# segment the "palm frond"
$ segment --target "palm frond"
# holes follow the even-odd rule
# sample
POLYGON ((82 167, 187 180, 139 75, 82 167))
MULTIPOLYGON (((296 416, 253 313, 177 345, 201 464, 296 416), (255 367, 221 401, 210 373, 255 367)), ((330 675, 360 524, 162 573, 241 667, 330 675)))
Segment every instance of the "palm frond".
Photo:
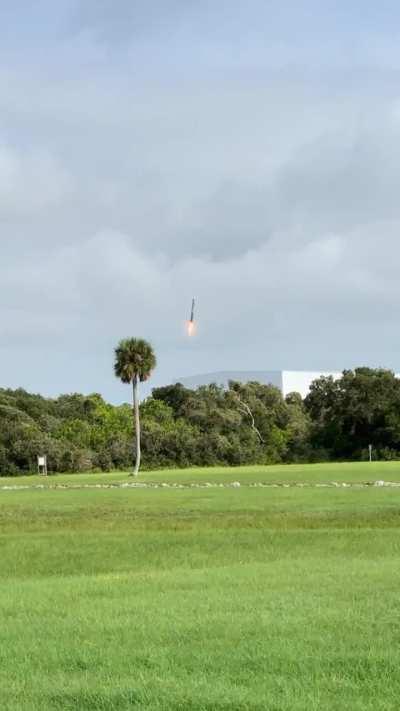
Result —
POLYGON ((156 357, 152 345, 143 339, 129 338, 121 340, 115 350, 115 355, 114 370, 116 377, 120 378, 122 382, 129 383, 137 379, 142 382, 148 379, 156 366, 156 357))

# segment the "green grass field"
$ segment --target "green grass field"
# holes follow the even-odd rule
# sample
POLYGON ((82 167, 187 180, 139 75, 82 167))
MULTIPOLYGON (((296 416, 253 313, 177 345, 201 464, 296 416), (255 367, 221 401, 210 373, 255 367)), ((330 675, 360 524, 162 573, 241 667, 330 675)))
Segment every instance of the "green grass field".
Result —
MULTIPOLYGON (((364 483, 380 480, 400 482, 400 461, 389 462, 322 464, 300 465, 284 465, 233 467, 194 468, 141 472, 138 481, 148 483, 180 483, 184 484, 212 482, 217 483, 226 483, 238 481, 244 485, 257 482, 274 483, 290 483, 307 482, 311 484, 335 482, 364 483)), ((0 477, 0 489, 5 486, 50 486, 62 485, 81 486, 85 484, 114 483, 133 481, 126 473, 116 471, 112 473, 55 475, 46 477, 34 475, 28 476, 0 477)))
MULTIPOLYGON (((355 464, 174 471, 142 474, 140 480, 158 482, 241 482, 241 488, 1 490, 0 496, 1 555, 0 560, 0 708, 5 710, 134 709, 168 710, 337 711, 398 711, 400 691, 400 489, 380 487, 351 488, 251 488, 253 482, 343 482, 400 481, 400 464, 355 464)), ((124 481, 128 478, 120 474, 48 477, 46 484, 124 481)), ((0 484, 34 485, 43 478, 0 479, 0 484)))

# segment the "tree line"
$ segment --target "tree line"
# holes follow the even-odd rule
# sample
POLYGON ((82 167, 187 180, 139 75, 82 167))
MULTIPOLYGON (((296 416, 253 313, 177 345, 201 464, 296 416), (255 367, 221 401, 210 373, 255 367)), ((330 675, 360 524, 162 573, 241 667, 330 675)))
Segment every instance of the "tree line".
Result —
MULTIPOLYGON (((179 383, 153 389, 152 394, 140 404, 142 465, 144 469, 213 465, 262 464, 284 462, 311 462, 367 459, 369 443, 373 445, 374 457, 381 459, 400 459, 400 382, 390 370, 359 368, 345 371, 339 380, 323 376, 312 383, 309 394, 304 400, 296 392, 283 397, 278 388, 255 382, 247 383, 231 382, 227 389, 212 384, 191 391, 179 383)), ((136 451, 133 434, 132 405, 110 405, 98 394, 71 394, 52 399, 29 393, 22 389, 0 389, 0 474, 9 475, 36 471, 37 455, 46 454, 50 472, 75 472, 131 468, 136 451)), ((128 381, 131 374, 125 372, 128 381)))

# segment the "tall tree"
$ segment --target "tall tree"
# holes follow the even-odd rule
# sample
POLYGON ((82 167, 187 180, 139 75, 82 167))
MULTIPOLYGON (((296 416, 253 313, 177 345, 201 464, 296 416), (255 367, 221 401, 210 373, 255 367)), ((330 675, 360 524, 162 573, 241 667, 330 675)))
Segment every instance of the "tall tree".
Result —
POLYGON ((152 346, 146 341, 142 339, 130 338, 121 340, 115 351, 115 357, 114 370, 115 374, 123 383, 132 384, 133 400, 133 411, 135 438, 135 463, 133 475, 137 476, 139 471, 141 455, 140 436, 139 393, 139 382, 143 382, 147 380, 156 366, 156 358, 152 346))

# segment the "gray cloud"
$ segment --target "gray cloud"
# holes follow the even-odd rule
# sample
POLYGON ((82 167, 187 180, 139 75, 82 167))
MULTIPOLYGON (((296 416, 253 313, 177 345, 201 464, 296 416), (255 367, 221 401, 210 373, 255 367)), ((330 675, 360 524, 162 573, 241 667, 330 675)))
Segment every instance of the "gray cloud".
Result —
MULTIPOLYGON (((52 48, 52 67, 35 48, 22 63, 8 60, 0 74, 0 257, 1 261, 0 338, 3 385, 20 385, 53 393, 67 389, 98 390, 117 400, 125 395, 112 376, 112 348, 119 338, 132 333, 150 338, 156 346, 160 362, 154 383, 202 370, 276 368, 336 369, 366 363, 399 368, 396 339, 397 319, 400 210, 398 198, 400 119, 397 82, 386 62, 359 70, 350 58, 350 69, 344 74, 336 64, 310 74, 305 67, 280 69, 286 51, 278 48, 275 56, 246 40, 234 58, 223 44, 221 62, 214 32, 207 33, 207 57, 201 68, 202 43, 195 32, 177 40, 177 54, 188 58, 181 76, 170 70, 170 40, 160 41, 149 72, 125 44, 123 55, 112 47, 119 26, 138 13, 141 58, 148 56, 156 5, 140 3, 82 3, 78 32, 66 32, 61 46, 52 48), (199 324, 198 337, 188 342, 183 328, 192 295, 197 296, 199 324), (105 52, 99 35, 108 24, 113 35, 105 52), (224 65, 241 69, 235 78, 220 71, 224 65), (87 28, 97 27, 94 38, 87 28)), ((156 22, 190 22, 177 3, 163 5, 156 22)), ((203 29, 209 22, 197 5, 186 10, 192 19, 200 12, 203 29)), ((226 21, 239 23, 239 12, 226 21)))
POLYGON ((66 170, 58 164, 52 155, 45 150, 18 151, 6 145, 0 146, 0 213, 3 218, 18 217, 22 214, 31 216, 62 203, 71 189, 71 180, 66 170))
POLYGON ((74 13, 72 26, 76 30, 81 31, 86 29, 93 30, 102 40, 123 41, 159 30, 166 31, 177 23, 181 23, 188 14, 195 9, 197 4, 191 0, 170 0, 166 2, 161 0, 153 0, 147 3, 140 0, 115 0, 111 3, 106 0, 86 0, 82 2, 78 2, 74 13))

